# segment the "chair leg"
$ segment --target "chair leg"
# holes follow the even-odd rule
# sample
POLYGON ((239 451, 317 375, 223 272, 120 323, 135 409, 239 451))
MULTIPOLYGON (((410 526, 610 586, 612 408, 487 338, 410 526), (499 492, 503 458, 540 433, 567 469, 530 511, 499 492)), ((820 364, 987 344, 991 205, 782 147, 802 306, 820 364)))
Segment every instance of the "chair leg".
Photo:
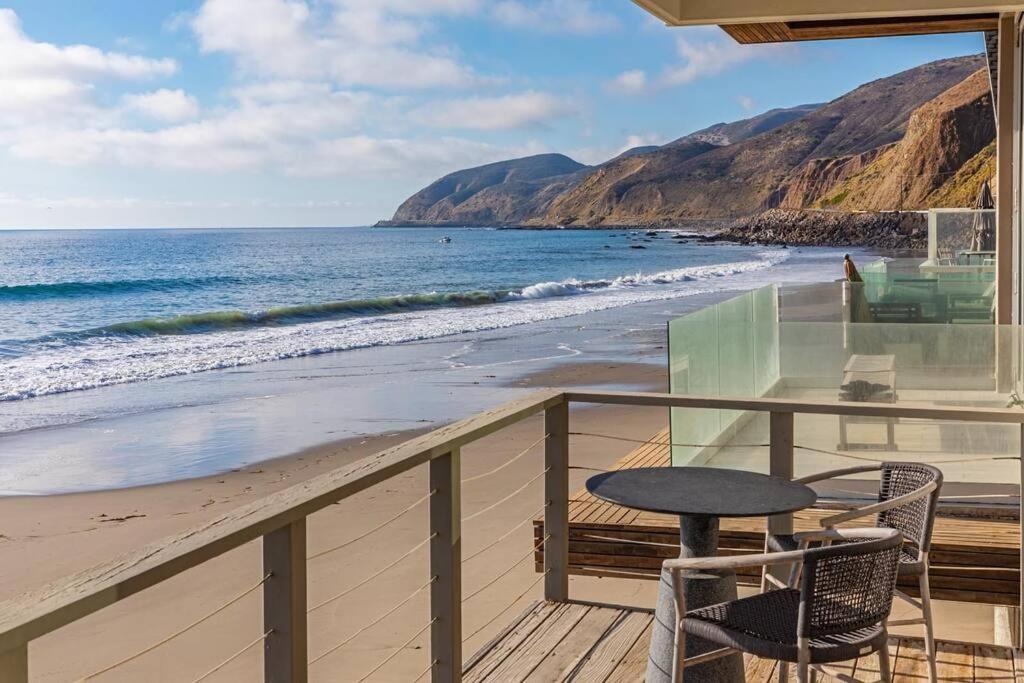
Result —
MULTIPOLYGON (((763 564, 762 569, 761 584, 760 591, 762 594, 768 592, 769 588, 768 575, 768 566, 763 564)), ((766 527, 764 548, 763 552, 767 554, 769 552, 768 547, 768 535, 769 531, 766 527)))
POLYGON ((936 683, 937 679, 936 649, 935 647, 933 623, 930 597, 929 578, 928 574, 929 568, 926 563, 925 569, 919 578, 919 585, 925 632, 925 650, 929 668, 929 683, 936 683))
POLYGON ((797 679, 798 683, 810 683, 810 658, 809 643, 806 638, 800 637, 798 640, 798 650, 797 679))
POLYGON ((891 683, 891 670, 888 643, 888 635, 886 631, 886 637, 878 653, 880 676, 882 683, 891 683))
POLYGON ((677 619, 675 630, 675 644, 673 656, 673 666, 672 683, 683 683, 684 679, 686 637, 686 633, 681 627, 677 619))
POLYGON ((789 662, 778 661, 777 683, 788 683, 789 677, 789 662))

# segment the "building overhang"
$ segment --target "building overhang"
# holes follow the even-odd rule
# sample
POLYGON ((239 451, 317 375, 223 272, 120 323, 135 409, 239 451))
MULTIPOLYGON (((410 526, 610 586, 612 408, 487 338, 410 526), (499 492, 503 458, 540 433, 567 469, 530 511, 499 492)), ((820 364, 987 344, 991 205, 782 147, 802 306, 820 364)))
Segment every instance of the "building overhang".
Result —
POLYGON ((995 2, 987 0, 836 0, 633 0, 640 6, 670 26, 719 25, 740 43, 760 43, 983 31, 996 30, 999 12, 1013 12, 1024 8, 1024 3, 995 2))

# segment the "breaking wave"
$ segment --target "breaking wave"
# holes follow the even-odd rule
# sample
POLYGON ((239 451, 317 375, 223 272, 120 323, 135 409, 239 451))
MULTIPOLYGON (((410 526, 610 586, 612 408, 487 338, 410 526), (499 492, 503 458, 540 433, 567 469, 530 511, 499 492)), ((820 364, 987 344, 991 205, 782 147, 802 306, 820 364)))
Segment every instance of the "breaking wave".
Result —
POLYGON ((632 304, 745 286, 718 282, 722 278, 765 269, 785 261, 788 251, 763 252, 754 260, 677 269, 650 274, 637 273, 606 280, 543 282, 518 289, 416 294, 275 308, 256 312, 232 311, 211 312, 168 318, 129 321, 88 330, 58 333, 29 341, 0 344, 0 402, 158 378, 364 347, 386 345, 520 325, 632 304))

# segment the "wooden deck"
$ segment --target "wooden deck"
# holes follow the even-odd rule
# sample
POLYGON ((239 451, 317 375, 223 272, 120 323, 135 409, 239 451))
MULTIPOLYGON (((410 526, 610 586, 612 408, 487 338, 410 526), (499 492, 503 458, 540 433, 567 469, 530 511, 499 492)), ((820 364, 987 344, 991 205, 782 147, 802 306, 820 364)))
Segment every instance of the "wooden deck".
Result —
MULTIPOLYGON (((663 559, 678 556, 678 519, 672 516, 634 510, 599 501, 583 489, 570 496, 569 511, 570 572, 579 575, 617 576, 656 579, 663 559)), ((941 517, 936 522, 932 548, 931 589, 933 598, 986 604, 1017 606, 1020 599, 1020 552, 1018 522, 941 517)), ((763 552, 765 522, 763 518, 721 519, 720 551, 723 555, 763 552)), ((613 469, 664 466, 669 464, 668 428, 617 462, 613 469)), ((820 528, 816 520, 835 511, 812 509, 794 514, 794 525, 799 530, 820 528)), ((755 584, 758 570, 741 570, 740 581, 755 584)), ((901 582, 901 588, 911 595, 917 595, 916 581, 901 582)), ((535 538, 538 545, 543 536, 543 519, 535 520, 535 538)), ((537 570, 543 571, 543 550, 536 554, 537 570)))
MULTIPOLYGON (((538 602, 529 608, 497 637, 481 649, 465 666, 463 680, 467 683, 545 681, 572 681, 590 683, 633 683, 643 680, 653 616, 649 611, 575 603, 552 603, 538 602)), ((995 682, 1014 683, 1024 680, 1024 675, 1010 648, 940 641, 937 645, 939 681, 968 683, 995 682)), ((922 641, 914 639, 894 638, 889 642, 894 681, 927 681, 927 674, 922 641)), ((747 683, 767 683, 775 680, 776 661, 746 657, 747 683)), ((877 655, 835 667, 861 680, 870 681, 878 679, 877 655)), ((834 680, 820 676, 819 680, 834 680)))

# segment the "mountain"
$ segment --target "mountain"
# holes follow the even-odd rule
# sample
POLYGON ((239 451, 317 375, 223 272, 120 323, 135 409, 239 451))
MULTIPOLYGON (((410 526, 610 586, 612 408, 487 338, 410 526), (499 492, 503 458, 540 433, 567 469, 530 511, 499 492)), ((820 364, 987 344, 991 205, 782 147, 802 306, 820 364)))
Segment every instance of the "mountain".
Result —
POLYGON ((496 225, 520 223, 545 212, 549 201, 577 181, 576 175, 590 168, 562 154, 542 154, 523 158, 498 162, 475 168, 458 171, 445 176, 409 198, 399 207, 391 221, 381 223, 396 225, 425 224, 496 225))
POLYGON ((388 225, 445 224, 597 227, 601 226, 678 224, 694 220, 747 218, 773 206, 791 209, 834 208, 845 210, 913 208, 941 200, 962 202, 988 173, 994 124, 981 55, 937 61, 866 84, 829 103, 773 110, 749 119, 715 125, 656 148, 633 149, 598 166, 587 167, 561 155, 540 155, 461 171, 442 178, 404 202, 388 225))
POLYGON ((729 123, 719 123, 690 134, 667 144, 666 146, 677 145, 690 140, 697 140, 707 142, 719 146, 734 144, 769 131, 793 120, 799 119, 823 106, 822 104, 807 104, 789 108, 776 108, 751 118, 729 123))
MULTIPOLYGON (((800 208, 806 206, 847 209, 868 210, 924 206, 941 206, 955 197, 959 188, 981 185, 970 181, 973 167, 981 171, 994 165, 995 124, 992 109, 988 70, 978 70, 966 79, 920 107, 911 115, 905 136, 898 142, 855 156, 832 160, 838 182, 830 183, 818 172, 819 183, 791 198, 788 190, 781 208, 800 208)), ((973 194, 959 199, 961 206, 973 202, 973 194)))

